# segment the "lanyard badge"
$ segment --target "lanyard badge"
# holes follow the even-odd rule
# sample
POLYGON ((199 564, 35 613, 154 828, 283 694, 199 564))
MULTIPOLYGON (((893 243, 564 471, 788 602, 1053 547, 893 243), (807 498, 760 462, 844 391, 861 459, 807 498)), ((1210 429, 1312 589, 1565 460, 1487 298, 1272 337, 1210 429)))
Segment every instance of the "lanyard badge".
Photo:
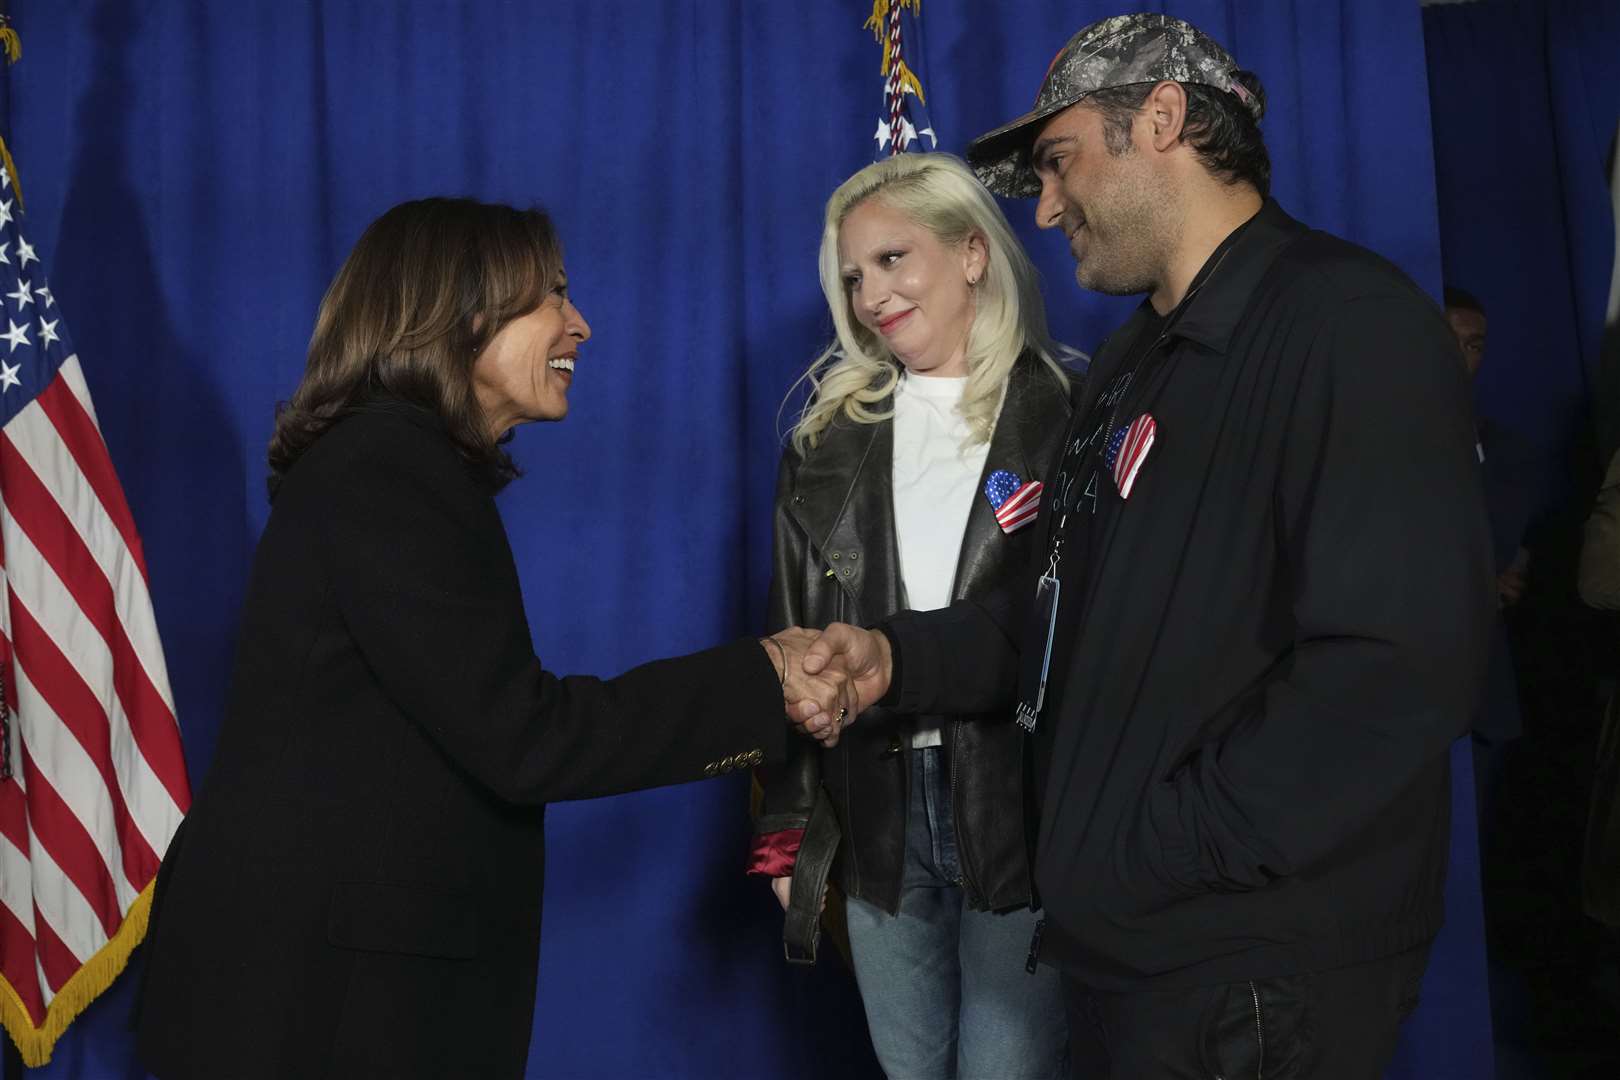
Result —
POLYGON ((1030 629, 1025 639, 1027 643, 1037 640, 1036 634, 1044 634, 1044 648, 1024 650, 1020 668, 1020 698, 1015 715, 1016 722, 1028 734, 1034 734, 1039 714, 1043 706, 1048 678, 1061 583, 1054 574, 1042 574, 1038 582, 1030 629))
MULTIPOLYGON (((1044 703, 1049 676, 1061 588, 1058 572, 1063 556, 1069 516, 1076 509, 1075 478, 1068 475, 1067 463, 1056 484, 1058 521, 1055 527, 1048 567, 1038 580, 1020 663, 1018 702, 1014 719, 1025 732, 1033 735, 1044 703)), ((1111 474, 1122 499, 1128 499, 1157 436, 1157 424, 1151 414, 1143 413, 1129 424, 1113 433, 1103 454, 1103 467, 1111 474)))
POLYGON ((1028 734, 1033 734, 1044 702, 1049 673, 1061 586, 1057 571, 1062 557, 1068 519, 1077 502, 1075 477, 1070 475, 1067 464, 1055 483, 1057 521, 1047 568, 1038 580, 1029 623, 1024 634, 1019 671, 1019 694, 1014 720, 1028 734))

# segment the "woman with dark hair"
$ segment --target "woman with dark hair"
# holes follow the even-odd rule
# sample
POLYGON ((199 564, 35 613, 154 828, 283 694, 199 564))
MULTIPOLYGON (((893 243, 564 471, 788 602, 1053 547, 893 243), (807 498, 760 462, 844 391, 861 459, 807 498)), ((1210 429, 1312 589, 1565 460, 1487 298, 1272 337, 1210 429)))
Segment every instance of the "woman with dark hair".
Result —
POLYGON ((785 755, 782 697, 814 697, 832 723, 813 725, 816 736, 836 741, 836 706, 859 706, 840 678, 809 684, 794 661, 804 638, 750 639, 637 668, 613 680, 551 675, 535 657, 510 549, 492 497, 517 471, 499 445, 517 423, 564 418, 578 350, 591 330, 568 296, 560 249, 544 212, 433 198, 396 207, 368 227, 323 299, 301 385, 279 416, 270 451, 273 509, 259 545, 245 602, 230 700, 212 767, 165 858, 156 889, 139 1021, 139 1055, 157 1077, 520 1077, 527 1057, 540 932, 544 804, 708 777, 785 755))

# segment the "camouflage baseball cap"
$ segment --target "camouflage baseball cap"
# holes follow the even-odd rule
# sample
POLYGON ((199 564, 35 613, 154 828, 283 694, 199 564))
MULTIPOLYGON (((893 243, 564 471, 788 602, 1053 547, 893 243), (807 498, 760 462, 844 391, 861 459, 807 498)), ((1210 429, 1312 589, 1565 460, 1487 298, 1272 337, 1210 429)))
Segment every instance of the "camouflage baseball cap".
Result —
POLYGON ((992 191, 1008 197, 1029 197, 1039 194, 1040 186, 1027 157, 1039 124, 1094 92, 1112 87, 1169 80, 1207 85, 1235 95, 1258 121, 1264 104, 1233 77, 1241 70, 1233 58, 1216 42, 1189 23, 1157 12, 1108 17, 1083 28, 1071 38, 1051 63, 1031 111, 971 142, 966 155, 979 178, 992 191))

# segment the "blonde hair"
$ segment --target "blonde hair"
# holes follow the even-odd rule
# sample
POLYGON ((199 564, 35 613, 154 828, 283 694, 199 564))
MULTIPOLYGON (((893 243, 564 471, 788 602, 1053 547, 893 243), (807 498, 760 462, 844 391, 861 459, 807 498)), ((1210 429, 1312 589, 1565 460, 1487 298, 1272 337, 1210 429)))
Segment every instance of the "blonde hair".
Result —
POLYGON ((1028 349, 1040 358, 1065 389, 1068 381, 1058 359, 1079 355, 1050 338, 1035 270, 993 198, 958 157, 942 153, 909 153, 892 156, 863 168, 839 186, 827 202, 819 258, 820 279, 837 334, 798 381, 810 383, 811 393, 792 432, 792 444, 801 453, 816 445, 822 432, 841 414, 858 423, 876 423, 893 415, 876 407, 894 392, 902 365, 878 336, 857 321, 841 271, 838 246, 840 228, 851 211, 868 199, 879 199, 950 246, 965 243, 976 234, 984 238, 988 254, 985 271, 975 287, 975 308, 966 346, 968 379, 959 410, 971 429, 967 445, 990 441, 1009 375, 1018 356, 1028 349))

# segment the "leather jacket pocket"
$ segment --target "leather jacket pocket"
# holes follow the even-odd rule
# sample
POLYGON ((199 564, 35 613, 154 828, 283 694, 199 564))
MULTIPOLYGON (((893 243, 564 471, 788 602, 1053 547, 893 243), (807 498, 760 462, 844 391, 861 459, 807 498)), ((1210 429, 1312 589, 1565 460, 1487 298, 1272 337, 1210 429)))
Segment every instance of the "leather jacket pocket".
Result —
POLYGON ((1314 1060, 1309 974, 1274 979, 1247 981, 1216 988, 1205 1016, 1201 1041, 1205 1068, 1212 1080, 1279 1080, 1310 1075, 1314 1060))
POLYGON ((341 882, 334 884, 328 913, 327 936, 329 943, 340 948, 451 959, 469 959, 477 954, 477 916, 465 893, 413 885, 359 882, 341 882))

